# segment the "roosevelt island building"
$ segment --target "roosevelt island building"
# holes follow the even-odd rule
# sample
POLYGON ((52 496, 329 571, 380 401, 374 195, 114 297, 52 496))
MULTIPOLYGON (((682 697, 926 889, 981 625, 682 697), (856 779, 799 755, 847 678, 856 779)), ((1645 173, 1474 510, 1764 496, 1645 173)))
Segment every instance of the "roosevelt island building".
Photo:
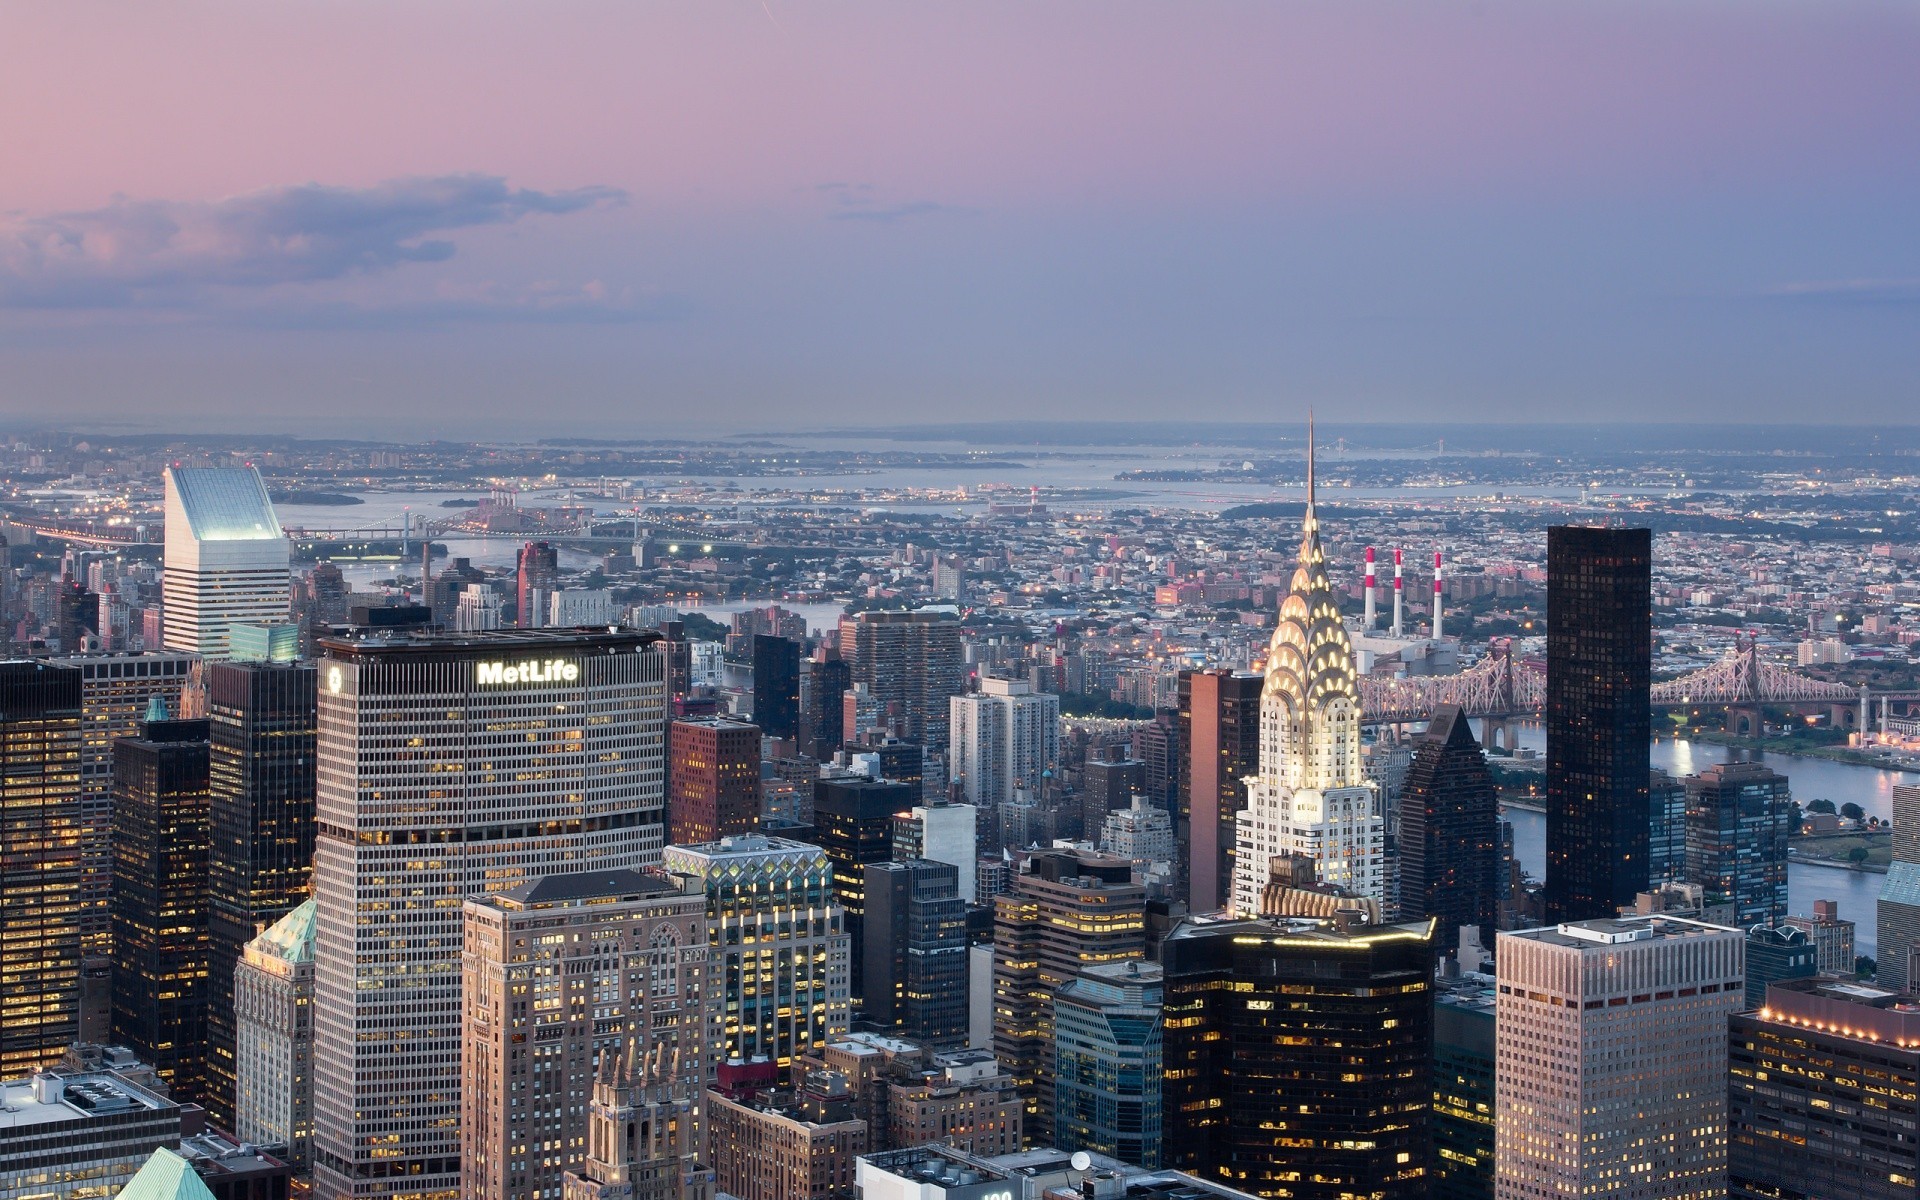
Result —
POLYGON ((546 875, 658 864, 662 844, 665 665, 656 634, 513 630, 474 635, 388 635, 359 640, 323 640, 318 668, 314 1185, 319 1196, 446 1198, 460 1196, 462 905, 466 898, 501 893, 546 875))

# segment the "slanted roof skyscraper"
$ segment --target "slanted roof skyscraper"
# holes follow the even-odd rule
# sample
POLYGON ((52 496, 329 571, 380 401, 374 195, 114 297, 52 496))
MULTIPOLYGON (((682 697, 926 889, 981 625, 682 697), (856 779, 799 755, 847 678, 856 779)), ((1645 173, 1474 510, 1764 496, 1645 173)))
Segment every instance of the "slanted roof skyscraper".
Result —
POLYGON ((166 649, 196 652, 216 661, 230 657, 229 634, 235 624, 271 624, 287 622, 290 608, 290 544, 275 515, 266 486, 255 467, 236 468, 170 467, 165 473, 165 536, 163 583, 163 638, 166 649))

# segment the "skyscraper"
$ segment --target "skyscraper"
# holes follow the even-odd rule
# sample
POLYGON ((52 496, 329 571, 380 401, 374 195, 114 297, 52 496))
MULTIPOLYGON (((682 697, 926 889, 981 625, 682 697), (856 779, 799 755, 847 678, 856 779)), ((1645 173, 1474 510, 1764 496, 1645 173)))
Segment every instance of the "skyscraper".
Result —
POLYGON ((1651 622, 1651 530, 1558 526, 1548 529, 1548 677, 1544 720, 1547 737, 1546 919, 1554 923, 1612 916, 1648 885, 1651 622))
POLYGON ((1165 980, 1164 1093, 1166 1164, 1267 1197, 1330 1200, 1359 1196, 1390 1200, 1426 1197, 1429 1182, 1434 924, 1366 925, 1343 913, 1338 920, 1188 918, 1170 933, 1160 951, 1165 980))
POLYGON ((1185 841, 1189 907, 1195 913, 1217 912, 1231 904, 1235 829, 1238 811, 1245 807, 1245 781, 1259 769, 1261 699, 1264 676, 1215 670, 1183 672, 1180 677, 1179 743, 1184 749, 1184 770, 1179 773, 1180 791, 1177 836, 1185 841))
POLYGON ((1720 897, 1734 906, 1733 923, 1743 928, 1758 924, 1773 925, 1786 916, 1788 903, 1788 848, 1790 797, 1787 778, 1757 763, 1723 763, 1686 778, 1685 881, 1701 885, 1709 897, 1720 897))
POLYGON ((684 1060, 678 1064, 650 1050, 637 1037, 613 1054, 603 1055, 589 1094, 585 1162, 565 1173, 560 1194, 563 1200, 706 1200, 712 1193, 713 1171, 700 1157, 705 1149, 702 1120, 707 1090, 690 1082, 684 1060))
POLYGON ((1059 757, 1059 696, 1035 690, 1030 682, 983 677, 978 693, 952 696, 949 703, 951 747, 948 777, 960 786, 967 802, 979 806, 995 806, 1013 799, 1016 792, 1038 790, 1044 772, 1056 767, 1059 757))
POLYGON ((56 1063, 79 1033, 82 941, 82 676, 79 670, 42 661, 0 662, 0 811, 5 813, 5 858, 0 864, 0 1076, 16 1078, 56 1063))
POLYGON ((1913 950, 1920 947, 1920 785, 1902 785, 1892 788, 1892 847, 1890 867, 1876 905, 1877 929, 1877 981, 1884 987, 1904 991, 1920 987, 1920 982, 1909 970, 1913 950))
POLYGON ((1426 730, 1415 739, 1414 753, 1400 797, 1400 905, 1405 916, 1435 916, 1448 943, 1463 925, 1478 926, 1484 945, 1491 945, 1498 919, 1500 851, 1496 789, 1490 771, 1465 714, 1456 706, 1446 705, 1436 711, 1426 730))
POLYGON ((993 981, 993 1051, 1026 1097, 1028 1136, 1045 1136, 1053 1127, 1053 997, 1086 967, 1145 956, 1145 892, 1132 878, 1131 862, 1104 856, 1061 850, 1033 854, 1027 873, 1017 876, 1010 891, 995 898, 993 981))
POLYGON ((808 699, 808 721, 812 736, 812 756, 820 761, 829 761, 845 743, 844 698, 851 685, 851 671, 835 646, 821 646, 815 653, 808 699))
POLYGON ((207 1088, 204 1104, 222 1127, 235 1128, 236 1046, 233 975, 251 940, 309 899, 315 839, 317 673, 311 664, 219 663, 207 668, 210 771, 209 943, 207 1088))
POLYGON ((234 623, 273 624, 287 621, 291 602, 290 544, 278 523, 265 485, 256 468, 169 467, 165 473, 165 540, 162 584, 165 648, 193 652, 217 661, 229 657, 229 632, 234 623))
POLYGON ((248 943, 232 975, 234 1026, 233 1066, 235 1089, 230 1105, 236 1114, 232 1130, 247 1142, 285 1145, 289 1163, 304 1173, 311 1160, 313 1129, 313 995, 315 902, 309 898, 248 943))
MULTIPOLYGON (((585 1082, 638 1073, 686 1103, 668 1118, 690 1124, 685 1142, 697 1147, 702 1111, 697 1099, 710 1080, 720 1018, 704 896, 698 881, 646 871, 610 869, 545 876, 501 893, 472 898, 465 904, 461 1143, 462 1195, 510 1200, 557 1196, 565 1173, 586 1167, 590 1114, 580 1095, 585 1082)), ((675 1161, 673 1183, 692 1163, 675 1161)))
POLYGON ((761 730, 754 724, 721 718, 674 720, 669 727, 668 814, 669 840, 675 844, 697 844, 754 831, 760 824, 761 730))
POLYGON ((1675 918, 1655 916, 1582 921, 1499 935, 1497 944, 1496 1195, 1501 1200, 1605 1193, 1629 1200, 1706 1200, 1725 1195, 1727 1138, 1725 1099, 1728 1016, 1742 1006, 1745 938, 1739 931, 1675 918))
POLYGON ((785 1069, 796 1057, 848 1030, 851 950, 842 911, 834 894, 834 864, 818 846, 752 833, 698 846, 667 846, 662 857, 665 872, 697 881, 704 893, 708 918, 719 931, 713 953, 718 960, 719 995, 714 1004, 723 1015, 720 1060, 765 1058, 785 1069))
POLYGON ((845 925, 853 951, 849 983, 856 1005, 864 998, 863 965, 866 865, 887 862, 892 858, 894 816, 909 811, 917 798, 915 790, 902 783, 862 778, 820 780, 814 792, 814 838, 833 864, 833 887, 845 917, 845 925))
POLYGON ((965 677, 961 651, 959 622, 950 613, 913 611, 909 612, 864 612, 843 617, 838 629, 841 658, 848 663, 852 683, 865 685, 886 720, 894 720, 902 737, 943 753, 949 744, 949 699, 964 692, 965 677))
POLYGON ((1385 890, 1385 824, 1377 785, 1365 774, 1360 745, 1361 709, 1351 645, 1327 567, 1315 508, 1312 437, 1309 432, 1307 501, 1296 567, 1268 648, 1261 705, 1258 773, 1248 783, 1247 806, 1236 815, 1232 908, 1239 915, 1257 914, 1272 858, 1291 853, 1313 859, 1321 881, 1378 901, 1385 890))
POLYGON ((798 736, 800 711, 800 646, 786 637, 755 634, 752 645, 754 721, 770 738, 791 739, 798 736))
POLYGON ((1138 760, 1125 759, 1118 761, 1093 760, 1086 763, 1082 773, 1082 806, 1081 823, 1084 837, 1088 840, 1097 840, 1110 812, 1124 812, 1131 809, 1134 795, 1145 793, 1145 763, 1138 760))
POLYGON ((1684 882, 1686 870, 1687 792, 1685 784, 1665 772, 1656 770, 1650 773, 1649 792, 1649 886, 1656 887, 1663 882, 1684 882))
POLYGON ((460 978, 455 966, 462 942, 461 902, 555 872, 625 868, 658 863, 663 837, 664 662, 653 634, 503 631, 480 635, 398 635, 322 642, 317 741, 315 1187, 321 1196, 452 1196, 460 1186, 460 978))
POLYGON ((967 1035, 967 907, 957 891, 958 872, 951 864, 917 858, 864 865, 861 995, 864 1020, 942 1050, 963 1045, 967 1035))
POLYGON ((1162 1034, 1163 975, 1159 964, 1131 960, 1090 966, 1057 993, 1054 1002, 1055 1074, 1055 1122, 1053 1143, 1058 1149, 1092 1151, 1151 1169, 1160 1167, 1163 1155, 1162 1034))
POLYGON ((113 819, 114 877, 111 907, 113 935, 113 1037, 155 1069, 177 1100, 199 1102, 205 1094, 206 1010, 209 963, 208 930, 209 779, 208 724, 203 720, 159 720, 144 724, 138 736, 116 742, 114 754, 113 819))
POLYGON ((893 822, 893 859, 924 858, 953 865, 956 870, 958 895, 969 905, 975 902, 977 894, 977 835, 978 809, 968 804, 943 802, 915 806, 907 812, 895 815, 893 822))
POLYGON ((516 570, 517 626, 521 628, 534 628, 545 625, 549 598, 559 585, 558 551, 547 541, 527 542, 519 551, 516 570))

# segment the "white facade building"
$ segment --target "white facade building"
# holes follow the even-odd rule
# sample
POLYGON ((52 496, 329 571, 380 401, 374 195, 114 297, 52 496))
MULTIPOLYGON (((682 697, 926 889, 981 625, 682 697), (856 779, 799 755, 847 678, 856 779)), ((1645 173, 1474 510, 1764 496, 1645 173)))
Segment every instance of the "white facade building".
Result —
POLYGON ((549 874, 658 864, 663 840, 665 659, 656 634, 504 631, 480 635, 398 636, 322 641, 319 668, 316 899, 314 1184, 321 1197, 455 1196, 460 1188, 462 901, 549 874))
MULTIPOLYGON (((975 903, 977 894, 976 871, 978 856, 977 829, 978 811, 973 805, 956 803, 940 803, 913 807, 907 827, 912 831, 913 844, 907 848, 896 845, 895 859, 917 857, 953 865, 956 869, 958 895, 969 904, 975 903)), ((896 823, 896 838, 900 828, 896 823)))
POLYGON ((558 589, 547 594, 546 625, 559 628, 582 627, 603 627, 618 624, 619 612, 611 591, 606 589, 558 589))
POLYGON ((1366 773, 1360 738, 1361 709, 1352 646, 1327 569, 1314 506, 1312 448, 1310 433, 1307 502, 1297 566, 1269 644, 1261 709, 1257 775, 1247 778, 1248 806, 1237 814, 1232 910, 1239 916, 1257 916, 1273 858, 1287 853, 1314 859, 1320 881, 1378 901, 1385 898, 1385 823, 1378 786, 1366 773))
POLYGON ((1602 1194, 1622 1200, 1705 1200, 1726 1196, 1728 1017, 1743 1008, 1745 935, 1737 930, 1667 916, 1590 920, 1497 936, 1495 1194, 1498 1200, 1529 1200, 1602 1194))
POLYGON ((229 657, 228 632, 233 623, 274 624, 288 620, 291 596, 290 543, 277 521, 265 484, 254 468, 172 468, 165 471, 165 525, 162 585, 164 644, 170 650, 195 652, 215 661, 229 657))
POLYGON ((1106 816, 1099 847, 1104 853, 1131 860, 1147 874, 1165 874, 1175 857, 1175 838, 1169 814, 1162 808, 1152 805, 1145 796, 1134 794, 1130 808, 1110 811, 1106 816))
POLYGON ((234 971, 236 1136, 248 1143, 286 1145, 288 1161, 302 1172, 310 1160, 313 1125, 313 973, 315 901, 308 899, 248 944, 234 971))
POLYGON ((501 628, 503 624, 504 599, 490 583, 467 583, 462 588, 457 601, 453 618, 453 626, 456 631, 464 633, 483 632, 501 628))
POLYGON ((977 806, 996 805, 1012 799, 1015 791, 1038 790, 1043 774, 1056 766, 1059 755, 1059 696, 1035 690, 1030 682, 982 678, 979 693, 950 697, 950 779, 961 784, 967 801, 977 806))

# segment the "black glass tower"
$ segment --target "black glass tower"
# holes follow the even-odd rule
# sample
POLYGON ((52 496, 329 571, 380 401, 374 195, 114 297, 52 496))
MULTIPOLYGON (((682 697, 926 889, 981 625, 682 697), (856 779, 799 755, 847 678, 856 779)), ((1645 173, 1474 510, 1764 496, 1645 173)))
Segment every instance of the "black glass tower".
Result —
POLYGON ((784 636, 755 635, 753 643, 754 721, 769 738, 790 739, 797 736, 799 725, 800 646, 784 636))
POLYGON ((316 669, 308 664, 216 663, 207 667, 210 738, 210 801, 208 1037, 206 1107, 221 1127, 233 1128, 236 1037, 232 974, 247 942, 308 898, 315 843, 315 745, 316 669))
POLYGON ((1547 752, 1546 916, 1549 924, 1612 916, 1649 885, 1648 838, 1651 635, 1651 530, 1562 526, 1548 529, 1548 672, 1545 717, 1547 752))
POLYGON ((967 903, 959 896, 957 868, 951 864, 916 858, 864 866, 863 945, 855 948, 863 961, 863 1006, 867 1020, 939 1049, 960 1047, 967 1039, 967 903))
POLYGON ((209 768, 208 723, 202 719, 145 722, 138 737, 115 742, 113 764, 113 887, 110 904, 113 939, 113 1037, 157 1070, 178 1100, 199 1103, 205 1093, 206 997, 208 974, 208 928, 209 768))
POLYGON ((857 1007, 864 994, 863 960, 866 874, 865 865, 891 861, 893 816, 918 803, 917 791, 900 782, 861 779, 821 779, 816 787, 814 804, 815 842, 824 849, 832 863, 835 894, 845 911, 845 922, 852 946, 850 986, 857 1007))
POLYGON ((1501 849, 1496 790, 1488 765, 1461 709, 1449 704, 1436 711, 1426 730, 1416 740, 1400 800, 1400 902, 1404 915, 1438 917, 1441 944, 1451 945, 1461 926, 1478 926, 1484 946, 1491 947, 1498 918, 1501 849))

